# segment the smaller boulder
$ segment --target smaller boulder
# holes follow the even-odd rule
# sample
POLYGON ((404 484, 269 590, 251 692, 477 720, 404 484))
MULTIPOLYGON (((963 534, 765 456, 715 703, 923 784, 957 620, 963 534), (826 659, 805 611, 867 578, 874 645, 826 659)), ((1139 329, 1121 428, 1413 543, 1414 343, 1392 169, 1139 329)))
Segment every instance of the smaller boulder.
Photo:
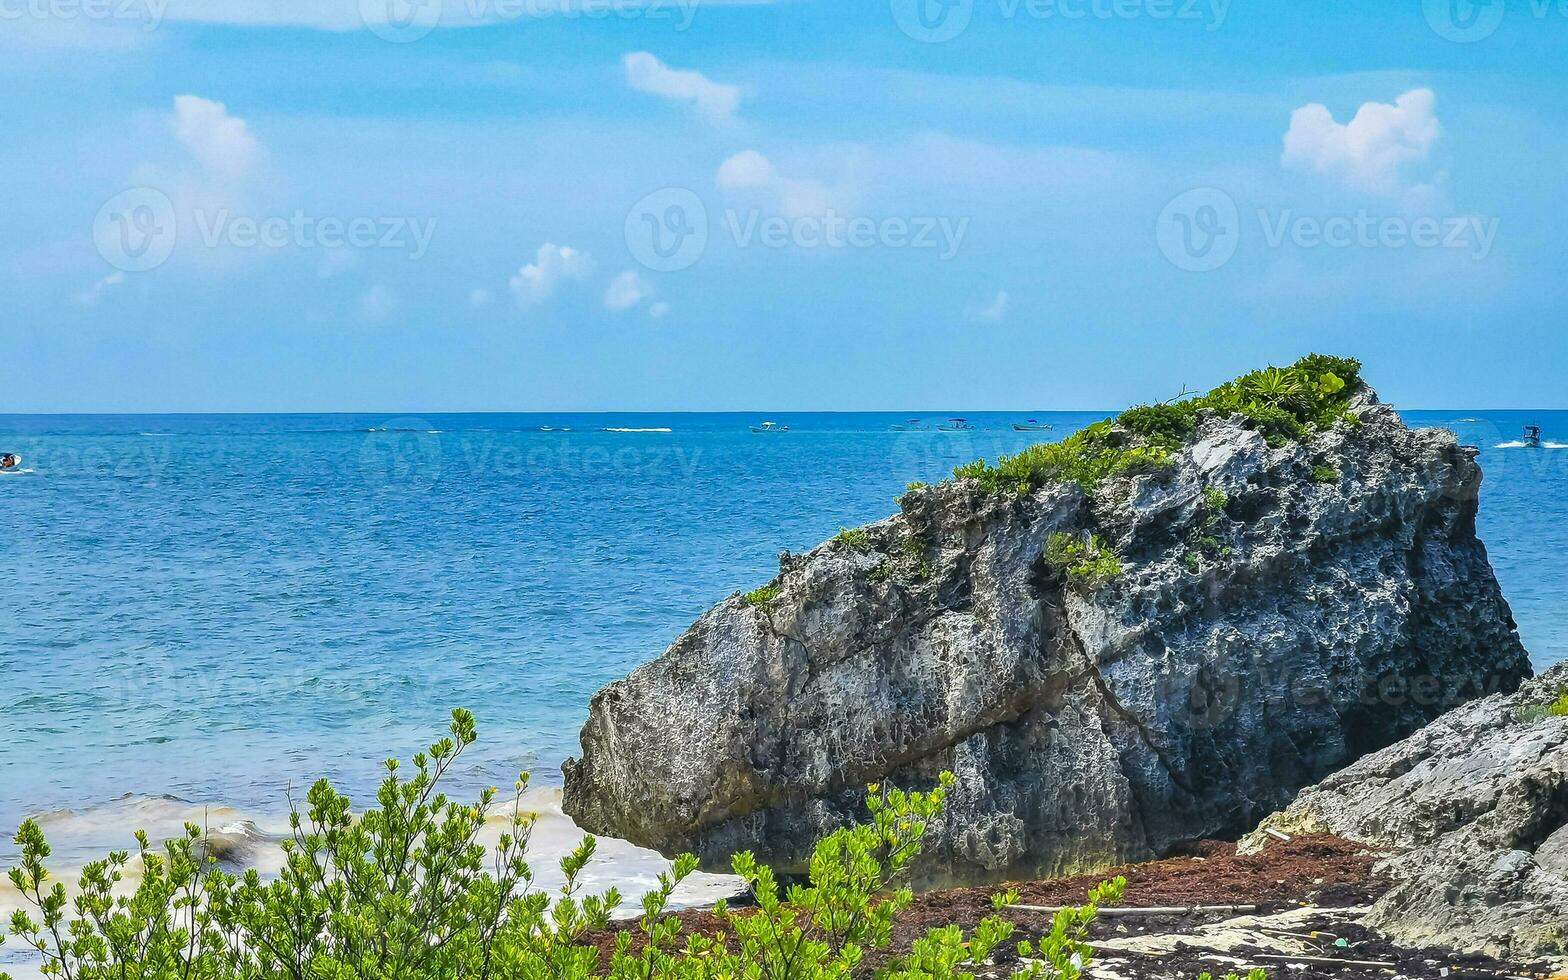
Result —
POLYGON ((1304 791, 1289 808, 1268 818, 1242 842, 1243 852, 1261 849, 1269 839, 1268 832, 1329 832, 1393 852, 1378 868, 1394 885, 1375 905, 1369 923, 1400 943, 1446 946, 1515 961, 1551 960, 1568 967, 1568 719, 1547 709, 1568 690, 1568 664, 1563 664, 1510 695, 1494 695, 1453 710, 1406 739, 1369 756, 1304 791))

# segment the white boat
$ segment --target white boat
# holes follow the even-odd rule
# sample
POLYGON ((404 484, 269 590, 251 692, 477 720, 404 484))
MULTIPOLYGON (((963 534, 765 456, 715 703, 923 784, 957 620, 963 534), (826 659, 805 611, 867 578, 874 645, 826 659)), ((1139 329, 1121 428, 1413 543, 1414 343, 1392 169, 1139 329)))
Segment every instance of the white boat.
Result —
POLYGON ((928 431, 922 419, 910 419, 902 424, 897 424, 892 426, 892 431, 911 432, 921 432, 928 431))
POLYGON ((22 461, 22 457, 16 453, 0 454, 0 471, 6 471, 18 469, 21 465, 22 461))
POLYGON ((1012 428, 1016 431, 1022 432, 1039 431, 1050 431, 1055 428, 1052 424, 1040 422, 1039 420, 1031 418, 1022 423, 1013 423, 1012 428))
POLYGON ((966 418, 950 418, 948 423, 937 426, 939 431, 948 432, 957 432, 970 431, 972 427, 966 418))
POLYGON ((1525 448, 1540 448, 1542 445, 1541 432, 1541 427, 1537 425, 1527 425, 1524 427, 1523 444, 1525 448))
POLYGON ((750 427, 751 432, 759 434, 786 433, 790 430, 787 425, 781 425, 772 421, 765 421, 759 426, 754 425, 750 427))

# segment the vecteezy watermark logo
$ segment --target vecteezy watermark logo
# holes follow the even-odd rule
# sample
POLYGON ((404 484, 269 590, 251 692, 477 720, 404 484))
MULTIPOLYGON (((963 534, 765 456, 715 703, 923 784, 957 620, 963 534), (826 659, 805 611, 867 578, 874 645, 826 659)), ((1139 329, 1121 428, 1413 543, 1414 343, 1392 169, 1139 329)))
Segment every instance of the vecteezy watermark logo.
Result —
POLYGON ((1156 237, 1160 250, 1171 263, 1188 272, 1207 272, 1220 268, 1235 254, 1240 238, 1240 217, 1235 201, 1225 192, 1215 188, 1199 188, 1180 194, 1165 206, 1156 221, 1156 237))
MULTIPOLYGON (((1023 19, 1044 22, 1120 21, 1140 19, 1202 23, 1208 31, 1219 30, 1226 18, 1231 0, 986 0, 995 4, 997 16, 1004 21, 1023 19)), ((924 43, 940 43, 953 40, 968 29, 975 12, 975 0, 890 0, 893 18, 900 30, 912 39, 924 43)))
POLYGON ((126 190, 114 196, 99 209, 93 224, 93 241, 100 255, 113 267, 124 272, 145 272, 162 265, 172 253, 178 241, 177 220, 173 203, 167 195, 157 189, 143 187, 126 190))
POLYGON ((952 40, 967 30, 973 15, 975 0, 891 0, 891 11, 895 22, 903 33, 912 39, 924 43, 940 43, 952 40))
POLYGON ((374 489, 400 493, 424 493, 432 489, 440 477, 443 461, 440 432, 422 418, 397 418, 369 429, 359 455, 360 471, 365 483, 374 489))
POLYGON ((691 27, 701 0, 358 0, 360 21, 374 34, 390 42, 403 44, 420 40, 445 22, 450 25, 499 24, 550 18, 573 20, 604 20, 612 18, 623 20, 674 21, 675 31, 685 31, 691 27))
POLYGON ((198 209, 193 216, 199 242, 210 249, 225 246, 243 249, 263 248, 276 250, 288 248, 313 249, 379 249, 405 251, 411 260, 423 259, 434 236, 437 220, 408 217, 353 217, 313 216, 299 209, 288 217, 236 215, 225 209, 210 212, 198 209))
POLYGON ((1304 249, 1320 248, 1343 249, 1356 248, 1398 250, 1407 248, 1424 249, 1447 249, 1464 252, 1477 262, 1487 258, 1495 242, 1500 220, 1472 215, 1406 217, 1402 215, 1382 216, 1361 209, 1354 214, 1323 217, 1296 214, 1289 208, 1274 214, 1260 208, 1257 215, 1266 246, 1277 249, 1287 244, 1304 249))
POLYGON ((743 212, 732 209, 725 211, 725 225, 738 249, 758 245, 772 249, 847 249, 864 250, 876 248, 938 251, 939 258, 946 261, 956 257, 967 233, 970 219, 944 216, 846 216, 829 209, 820 214, 794 216, 766 215, 755 209, 743 212))
POLYGON ((147 31, 155 30, 162 21, 167 11, 169 0, 0 0, 0 22, 25 20, 140 22, 147 31))
MULTIPOLYGON (((1478 262, 1488 258, 1496 241, 1500 220, 1476 215, 1379 215, 1362 208, 1352 213, 1322 215, 1300 214, 1291 209, 1259 209, 1255 212, 1258 240, 1268 249, 1335 250, 1361 249, 1390 251, 1443 249, 1463 254, 1478 262)), ((1243 223, 1233 198, 1216 188, 1200 188, 1175 197, 1162 211, 1156 223, 1157 246, 1172 264, 1188 272, 1210 272, 1222 267, 1234 256, 1243 234, 1252 234, 1243 223)))
POLYGON ((402 44, 420 40, 433 31, 441 21, 443 0, 359 0, 360 19, 372 33, 386 41, 402 44))
POLYGON ((647 195, 635 204, 627 214, 624 227, 625 240, 632 256, 646 268, 659 272, 674 272, 689 268, 702 258, 707 249, 710 229, 707 208, 700 197, 686 188, 665 188, 647 195))
POLYGON ((1459 43, 1472 43, 1489 37, 1499 28, 1506 10, 1505 0, 1423 0, 1424 13, 1431 29, 1444 39, 1459 43))

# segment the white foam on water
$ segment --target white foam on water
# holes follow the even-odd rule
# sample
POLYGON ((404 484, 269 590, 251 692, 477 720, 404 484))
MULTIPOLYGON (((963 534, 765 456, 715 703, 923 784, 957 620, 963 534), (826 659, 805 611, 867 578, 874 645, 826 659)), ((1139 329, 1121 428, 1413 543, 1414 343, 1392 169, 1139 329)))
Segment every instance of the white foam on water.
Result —
POLYGON ((1543 441, 1537 445, 1533 445, 1522 440, 1513 440, 1497 444, 1494 448, 1500 449, 1523 448, 1562 449, 1568 449, 1568 443, 1562 443, 1550 441, 1543 441))
POLYGON ((608 427, 601 430, 608 433, 670 433, 674 430, 670 428, 637 428, 615 427, 608 427))

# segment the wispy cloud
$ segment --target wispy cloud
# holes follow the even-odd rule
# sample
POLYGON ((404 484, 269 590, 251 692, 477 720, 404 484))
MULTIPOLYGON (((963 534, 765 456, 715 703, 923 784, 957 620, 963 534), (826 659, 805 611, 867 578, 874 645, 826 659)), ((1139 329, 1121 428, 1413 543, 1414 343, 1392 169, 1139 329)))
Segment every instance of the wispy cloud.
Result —
POLYGON ((91 287, 75 297, 77 303, 82 306, 89 307, 97 306, 107 291, 125 283, 127 278, 124 272, 115 271, 97 282, 91 287))
POLYGON ((789 177, 782 174, 768 157, 756 150, 748 150, 733 155, 722 163, 715 177, 715 183, 720 191, 731 194, 750 191, 761 192, 770 197, 775 207, 785 216, 794 217, 823 214, 834 207, 840 195, 822 183, 815 180, 789 177))
POLYGON ((290 27, 333 32, 349 32, 408 21, 412 17, 442 28, 473 27, 553 17, 591 20, 637 14, 649 20, 665 21, 682 30, 690 27, 700 7, 770 5, 778 0, 618 0, 614 5, 598 0, 533 0, 527 3, 493 3, 481 0, 291 0, 161 0, 168 4, 162 19, 258 28, 290 27))
POLYGON ((181 95, 174 98, 174 112, 170 119, 171 127, 178 140, 207 171, 216 176, 233 177, 246 175, 262 157, 261 145, 251 133, 246 120, 230 115, 225 104, 192 95, 181 95))
POLYGON ((707 118, 714 121, 721 121, 733 117, 739 106, 742 97, 738 87, 713 81, 698 71, 672 69, 651 53, 637 52, 625 55, 622 62, 627 83, 634 90, 693 105, 707 118))
POLYGON ((970 320, 981 322, 999 322, 1005 319, 1010 311, 1011 303, 1008 291, 1001 290, 989 302, 973 304, 965 311, 970 320))
POLYGON ((619 275, 610 283, 604 298, 604 304, 607 309, 619 312, 634 308, 652 295, 652 289, 635 270, 627 270, 619 275))

